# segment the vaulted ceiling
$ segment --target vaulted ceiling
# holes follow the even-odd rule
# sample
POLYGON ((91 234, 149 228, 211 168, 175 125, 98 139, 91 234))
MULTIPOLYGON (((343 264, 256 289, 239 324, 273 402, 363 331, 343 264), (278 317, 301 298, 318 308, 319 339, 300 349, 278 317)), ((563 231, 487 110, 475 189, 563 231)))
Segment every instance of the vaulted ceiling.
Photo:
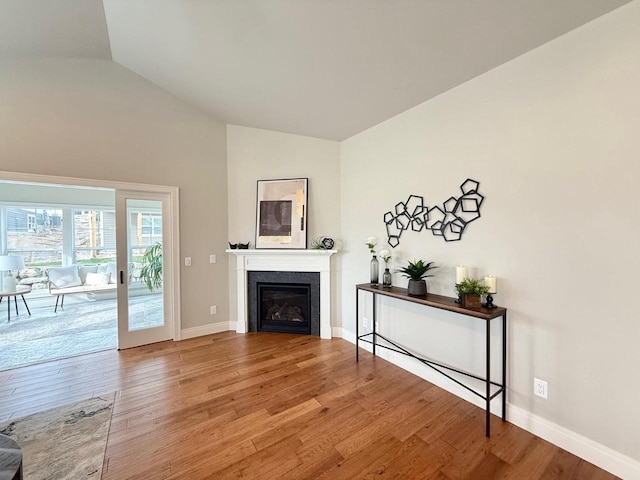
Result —
POLYGON ((111 59, 186 101, 228 123, 336 140, 343 140, 516 57, 626 3, 631 0, 105 0, 0 0, 0 57, 71 57, 111 59))

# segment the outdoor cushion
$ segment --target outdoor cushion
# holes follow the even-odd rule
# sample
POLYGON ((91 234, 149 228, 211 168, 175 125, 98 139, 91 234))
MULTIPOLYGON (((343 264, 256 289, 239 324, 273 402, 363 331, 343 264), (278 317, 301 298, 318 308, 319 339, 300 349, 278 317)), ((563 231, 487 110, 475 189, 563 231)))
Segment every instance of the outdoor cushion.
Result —
POLYGON ((109 277, 108 283, 115 284, 117 281, 116 262, 107 262, 109 263, 99 265, 97 271, 99 273, 108 273, 109 277))
POLYGON ((87 273, 86 280, 83 284, 91 286, 108 285, 109 283, 109 274, 105 273, 87 273))
POLYGON ((50 283, 56 288, 63 288, 83 285, 78 273, 78 267, 74 265, 67 267, 58 267, 49 269, 48 274, 50 283))
POLYGON ((86 283, 87 274, 90 273, 96 273, 99 266, 95 265, 88 265, 86 266, 82 265, 78 267, 78 273, 81 280, 83 284, 86 283))

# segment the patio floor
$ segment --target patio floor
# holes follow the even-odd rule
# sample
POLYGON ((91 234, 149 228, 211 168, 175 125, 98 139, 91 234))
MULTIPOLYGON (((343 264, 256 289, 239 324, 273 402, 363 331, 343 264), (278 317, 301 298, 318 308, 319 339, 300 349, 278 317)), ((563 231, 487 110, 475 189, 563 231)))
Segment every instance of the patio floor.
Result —
MULTIPOLYGON (((29 317, 23 304, 18 300, 19 315, 15 316, 15 310, 12 302, 11 322, 6 322, 6 305, 4 301, 0 306, 0 371, 27 365, 105 350, 117 348, 117 316, 116 299, 70 302, 65 301, 64 309, 54 313, 52 305, 42 306, 33 305, 26 296, 32 314, 29 317)), ((162 295, 144 295, 130 298, 129 313, 133 329, 162 323, 162 295)))

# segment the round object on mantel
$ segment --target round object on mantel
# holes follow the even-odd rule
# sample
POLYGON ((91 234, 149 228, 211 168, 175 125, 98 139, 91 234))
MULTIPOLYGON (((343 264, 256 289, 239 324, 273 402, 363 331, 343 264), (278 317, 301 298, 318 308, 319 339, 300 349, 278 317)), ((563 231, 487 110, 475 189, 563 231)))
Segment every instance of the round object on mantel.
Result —
POLYGON ((323 247, 327 250, 331 250, 334 246, 334 241, 332 238, 328 237, 323 237, 322 242, 321 242, 323 247))

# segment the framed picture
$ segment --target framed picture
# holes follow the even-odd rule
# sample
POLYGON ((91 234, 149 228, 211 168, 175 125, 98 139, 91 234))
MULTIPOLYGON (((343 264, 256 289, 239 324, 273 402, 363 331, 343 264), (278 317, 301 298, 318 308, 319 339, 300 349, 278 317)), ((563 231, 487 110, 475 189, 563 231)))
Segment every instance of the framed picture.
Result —
POLYGON ((257 189, 256 240, 255 244, 256 248, 285 249, 307 249, 307 192, 308 178, 297 178, 295 179, 258 180, 257 189))

